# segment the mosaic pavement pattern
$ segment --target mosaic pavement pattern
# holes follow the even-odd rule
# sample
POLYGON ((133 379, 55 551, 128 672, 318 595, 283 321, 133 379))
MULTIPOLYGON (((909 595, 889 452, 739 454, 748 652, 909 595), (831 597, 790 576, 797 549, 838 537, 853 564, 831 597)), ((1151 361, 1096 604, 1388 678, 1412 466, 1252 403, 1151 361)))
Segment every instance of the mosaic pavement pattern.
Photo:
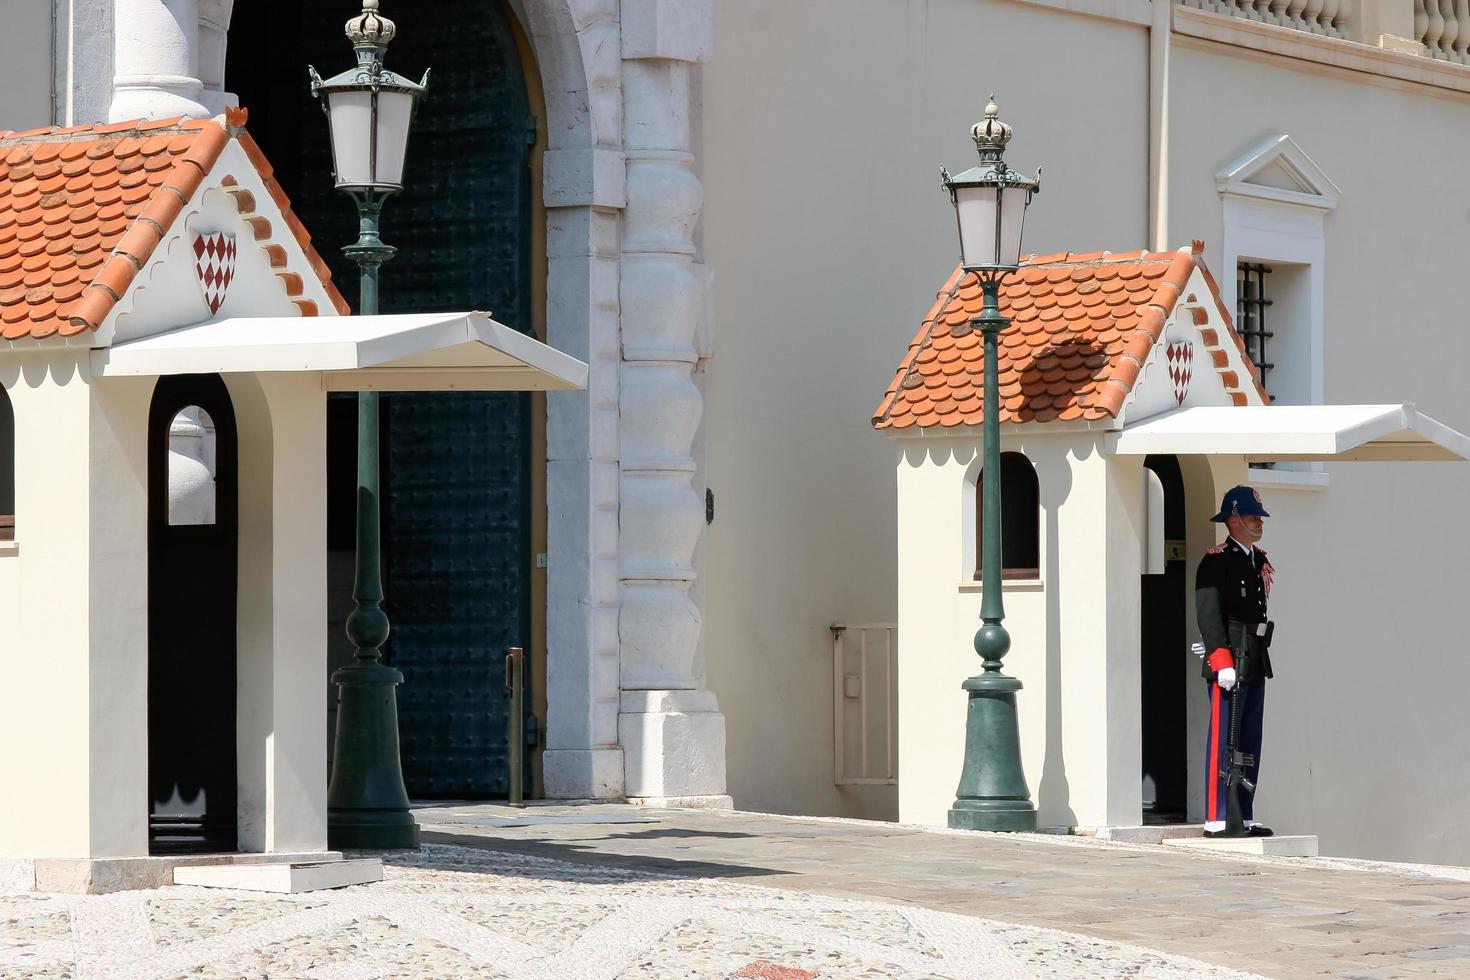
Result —
POLYGON ((426 845, 422 853, 389 855, 384 882, 292 897, 188 887, 84 897, 27 893, 0 895, 0 979, 246 978, 348 980, 394 977, 674 980, 678 978, 752 978, 756 980, 812 980, 835 977, 952 980, 963 978, 1243 978, 1249 975, 1133 946, 918 908, 792 893, 707 879, 679 878, 628 870, 591 867, 446 845, 426 845))

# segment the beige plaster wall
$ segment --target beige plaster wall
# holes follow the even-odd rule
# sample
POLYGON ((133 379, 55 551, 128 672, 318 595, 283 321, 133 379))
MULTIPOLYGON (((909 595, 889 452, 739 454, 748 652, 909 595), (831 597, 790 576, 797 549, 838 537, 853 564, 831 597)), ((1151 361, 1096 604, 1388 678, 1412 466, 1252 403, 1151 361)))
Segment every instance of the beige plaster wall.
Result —
POLYGON ((0 689, 0 744, 28 747, 26 751, 7 753, 4 774, 9 799, 27 803, 0 807, 0 855, 79 856, 89 853, 92 832, 90 787, 90 589, 85 569, 78 567, 77 556, 86 553, 90 533, 89 434, 90 426, 88 387, 76 379, 85 369, 85 354, 51 363, 36 357, 8 358, 0 363, 0 380, 10 397, 15 415, 17 459, 44 460, 44 465, 16 467, 16 548, 0 558, 0 664, 8 680, 0 689))
POLYGON ((8 753, 3 771, 9 791, 28 805, 0 808, 0 854, 40 857, 116 856, 146 853, 146 713, 137 709, 147 699, 145 451, 144 428, 152 381, 140 379, 100 388, 91 382, 85 352, 46 358, 33 353, 7 358, 0 366, 0 380, 10 396, 16 417, 16 541, 0 558, 0 585, 6 596, 0 614, 0 663, 10 679, 0 693, 0 739, 26 750, 8 753))
MULTIPOLYGON (((0 774, 13 797, 36 805, 0 807, 0 855, 24 857, 132 857, 147 853, 147 422, 155 378, 91 379, 86 355, 46 357, 33 353, 0 359, 0 380, 10 397, 16 417, 16 542, 0 552, 0 667, 10 680, 0 688, 0 740, 27 749, 6 754, 0 774)), ((326 782, 325 729, 325 397, 316 374, 229 377, 240 435, 240 591, 238 738, 241 850, 299 851, 325 848, 326 782)))
MULTIPOLYGON (((1024 769, 1042 826, 1091 826, 1136 822, 1141 804, 1139 704, 1139 593, 1142 459, 1109 462, 1100 450, 1100 433, 1059 433, 1031 427, 1008 429, 1002 449, 1024 453, 1036 469, 1039 488, 1041 568, 1038 582, 1005 582, 1003 596, 1012 646, 1004 669, 1026 685, 1017 700, 1024 769)), ((963 760, 965 697, 959 683, 981 667, 970 643, 979 624, 981 585, 963 572, 971 563, 975 485, 980 469, 980 442, 974 433, 949 439, 898 440, 899 621, 909 641, 900 653, 900 745, 899 820, 944 825, 963 760)))
MULTIPOLYGON (((1470 859, 1462 827, 1470 792, 1470 770, 1460 737, 1461 691, 1470 685, 1470 661, 1459 654, 1460 634, 1452 614, 1470 582, 1464 560, 1470 541, 1463 503, 1470 495, 1470 466, 1463 464, 1344 464, 1327 466, 1331 484, 1323 491, 1262 488, 1271 516, 1264 542, 1278 570, 1271 610, 1279 625, 1273 659, 1278 675, 1269 688, 1260 804, 1281 829, 1318 832, 1324 853, 1462 864, 1470 859)), ((1389 87, 1366 75, 1307 70, 1299 62, 1242 60, 1234 49, 1183 47, 1175 49, 1169 222, 1176 238, 1205 237, 1208 257, 1219 254, 1221 210, 1212 175, 1263 137, 1288 132, 1342 190, 1341 201, 1325 222, 1324 400, 1335 404, 1416 401, 1422 410, 1462 431, 1470 431, 1470 400, 1463 381, 1470 345, 1466 314, 1454 291, 1470 249, 1470 200, 1461 163, 1470 152, 1470 98, 1421 87, 1389 87), (1363 151, 1367 131, 1388 156, 1363 151), (1228 112, 1233 105, 1251 105, 1250 113, 1228 112)))
MULTIPOLYGON (((739 806, 768 810, 892 818, 899 810, 892 788, 836 788, 832 776, 831 624, 893 621, 899 608, 892 443, 869 428, 870 413, 958 253, 951 207, 939 188, 938 166, 968 167, 976 153, 967 135, 993 89, 1017 134, 1011 159, 1018 166, 1047 168, 1042 194, 1028 221, 1027 249, 1139 248, 1146 232, 1146 33, 1140 28, 1026 5, 978 0, 716 0, 717 55, 704 72, 701 162, 706 196, 702 233, 703 255, 714 270, 714 354, 707 386, 706 468, 718 509, 706 541, 706 642, 709 681, 727 715, 729 789, 739 806), (1045 47, 999 44, 985 61, 975 56, 980 37, 1045 37, 1045 47), (1097 64, 1107 63, 1107 85, 1097 85, 1097 64), (1078 152, 1105 143, 1108 153, 1078 152)), ((946 682, 961 709, 960 672, 946 682)), ((899 636, 900 649, 917 649, 918 638, 899 636)))
POLYGON ((23 130, 50 125, 52 121, 53 37, 52 22, 53 0, 11 0, 4 5, 5 29, 0 35, 0 113, 0 130, 23 130))
MULTIPOLYGON (((971 159, 965 133, 991 87, 1018 135, 1009 162, 1047 170, 1027 223, 1027 251, 1136 247, 1147 242, 1148 37, 1144 28, 1032 4, 960 0, 717 0, 717 57, 705 72, 701 154, 707 198, 701 244, 716 276, 715 350, 708 386, 707 471, 719 508, 708 538, 708 675, 729 717, 730 789, 740 805, 799 812, 940 818, 958 771, 959 680, 976 666, 968 644, 979 599, 953 582, 951 512, 899 507, 891 476, 895 446, 869 432, 866 419, 955 255, 950 212, 936 186, 937 163, 959 166, 971 159), (830 623, 886 621, 910 606, 923 611, 902 636, 900 791, 839 791, 830 784, 830 623), (978 37, 1007 38, 985 62, 974 57, 978 37), (926 559, 899 554, 913 534, 929 545, 926 559), (939 788, 912 785, 921 772, 939 788)), ((1271 686, 1261 804, 1280 829, 1320 833, 1324 852, 1428 861, 1470 861, 1459 825, 1469 775, 1455 730, 1459 692, 1470 678, 1446 612, 1463 592, 1470 466, 1330 465, 1326 490, 1263 489, 1274 516, 1265 542, 1279 570, 1275 595, 1280 674, 1271 686)), ((1463 431, 1470 428, 1470 404, 1460 377, 1470 344, 1453 288, 1470 247, 1470 215, 1461 163, 1470 147, 1470 102, 1462 95, 1174 36, 1170 78, 1168 244, 1204 239, 1211 269, 1226 279, 1218 170, 1271 135, 1289 133, 1342 189, 1341 204, 1326 217, 1325 400, 1340 403, 1416 400, 1422 409, 1463 431)), ((1094 786, 1093 767, 1136 768, 1136 737, 1117 725, 1107 746, 1072 749, 1105 709, 1047 685, 1074 641, 1091 644, 1089 616, 1111 628, 1136 614, 1136 569, 1063 616, 1058 586, 1007 592, 1024 721, 1043 741, 1026 745, 1028 774, 1047 821, 1137 820, 1134 792, 1094 786), (1050 619, 1067 635, 1054 655, 1035 628, 1050 619)), ((1244 477, 1243 460, 1185 461, 1191 568, 1216 532, 1206 521, 1221 490, 1244 477)), ((1076 490, 1091 480, 1119 535, 1131 534, 1133 466, 1096 476, 1075 460, 1064 470, 1076 490)), ((1137 699, 1136 641, 1112 631, 1102 684, 1119 712, 1137 699)), ((899 486, 949 499, 958 461, 938 466, 899 462, 899 486)), ((1200 747, 1192 729, 1190 779, 1198 812, 1200 747)), ((1067 548, 1095 550, 1090 530, 1066 533, 1067 548)), ((1190 698, 1192 724, 1202 727, 1202 698, 1190 698)))

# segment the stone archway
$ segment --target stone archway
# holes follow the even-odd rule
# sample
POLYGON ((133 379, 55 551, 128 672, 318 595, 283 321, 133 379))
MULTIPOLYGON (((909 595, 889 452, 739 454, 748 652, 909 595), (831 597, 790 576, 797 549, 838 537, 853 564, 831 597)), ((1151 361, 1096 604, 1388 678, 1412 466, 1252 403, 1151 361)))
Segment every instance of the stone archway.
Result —
MULTIPOLYGON (((548 396, 546 417, 548 529, 546 793, 554 797, 723 797, 724 727, 698 658, 702 627, 694 560, 704 521, 694 444, 703 404, 693 371, 707 353, 702 342, 707 274, 695 260, 694 232, 703 193, 692 166, 690 81, 711 50, 712 0, 508 0, 526 32, 546 95, 547 143, 543 164, 547 269, 546 342, 591 363, 588 392, 548 396)), ((154 24, 154 31, 113 31, 115 78, 110 80, 112 118, 212 114, 230 98, 223 90, 225 42, 234 0, 117 0, 115 23, 154 24)))

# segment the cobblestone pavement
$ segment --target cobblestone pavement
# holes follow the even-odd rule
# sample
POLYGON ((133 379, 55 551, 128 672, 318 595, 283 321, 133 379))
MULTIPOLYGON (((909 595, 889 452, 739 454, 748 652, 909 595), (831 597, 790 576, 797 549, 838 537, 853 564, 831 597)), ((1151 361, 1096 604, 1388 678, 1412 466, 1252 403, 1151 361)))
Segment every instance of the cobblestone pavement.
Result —
POLYGON ((604 868, 442 844, 428 844, 420 854, 390 854, 382 883, 292 896, 180 887, 90 897, 28 894, 0 895, 0 978, 311 978, 345 980, 391 977, 668 980, 693 977, 804 980, 820 977, 966 978, 1247 977, 1224 969, 1124 944, 937 911, 622 868, 604 868))
POLYGON ((181 887, 94 897, 0 893, 0 978, 302 978, 451 977, 813 980, 818 977, 990 978, 1217 977, 1470 977, 1470 871, 1323 859, 1219 857, 1076 838, 932 831, 895 825, 715 811, 649 810, 623 806, 535 806, 523 811, 477 804, 418 808, 427 844, 422 852, 390 854, 382 883, 293 896, 181 887))
POLYGON ((423 807, 416 812, 430 839, 576 862, 692 875, 803 893, 890 903, 1051 929, 1127 943, 1276 978, 1332 976, 1367 979, 1429 976, 1470 978, 1470 869, 1424 867, 1349 860, 1207 855, 1170 847, 1120 844, 1079 837, 979 834, 861 821, 800 818, 725 811, 660 811, 608 805, 584 808, 532 807, 524 811, 477 806, 423 807), (599 813, 604 820, 652 820, 628 825, 590 823, 599 813), (526 822, 508 827, 494 826, 521 814, 526 822))

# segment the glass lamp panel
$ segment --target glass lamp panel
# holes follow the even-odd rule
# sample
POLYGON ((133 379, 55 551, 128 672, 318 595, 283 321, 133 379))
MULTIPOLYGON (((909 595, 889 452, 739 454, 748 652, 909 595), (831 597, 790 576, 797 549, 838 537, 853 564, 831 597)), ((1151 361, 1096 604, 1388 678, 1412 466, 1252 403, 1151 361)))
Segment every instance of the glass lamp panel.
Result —
POLYGON ((996 265, 996 232, 997 190, 994 186, 972 185, 954 187, 955 205, 957 210, 961 243, 962 265, 966 268, 973 268, 996 265))
POLYGON ((372 183, 371 160, 371 92, 363 90, 332 92, 328 94, 328 108, 335 168, 338 184, 362 185, 372 183))
POLYGON ((401 184, 407 144, 415 98, 413 94, 405 92, 381 91, 378 95, 378 137, 376 182, 397 185, 401 184))
POLYGON ((1009 187, 1002 190, 1001 196, 1000 239, 1000 246, 996 264, 1011 267, 1019 265, 1024 217, 1029 195, 1025 188, 1009 187))

